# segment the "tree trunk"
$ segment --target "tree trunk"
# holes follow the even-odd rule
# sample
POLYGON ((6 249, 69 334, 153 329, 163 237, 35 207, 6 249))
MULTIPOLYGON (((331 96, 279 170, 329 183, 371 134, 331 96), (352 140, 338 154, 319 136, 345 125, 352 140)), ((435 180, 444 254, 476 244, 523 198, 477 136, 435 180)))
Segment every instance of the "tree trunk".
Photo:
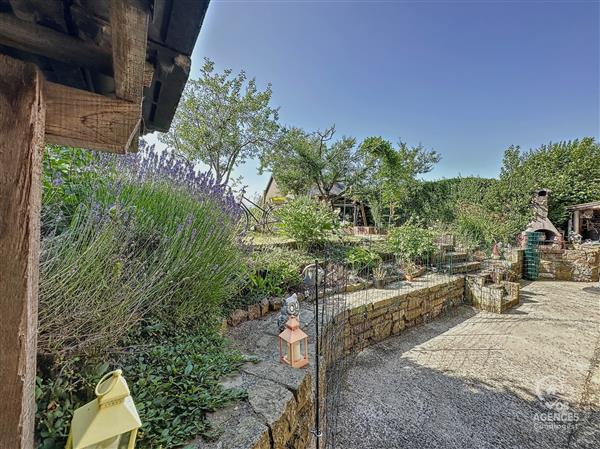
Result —
POLYGON ((0 328, 0 396, 2 403, 0 410, 0 448, 30 449, 34 446, 35 393, 39 256, 41 190, 41 162, 44 140, 45 111, 42 93, 43 77, 34 65, 0 55, 0 314, 2 321, 0 328))
POLYGON ((364 205, 364 204, 361 200, 360 205, 363 222, 363 226, 368 226, 367 217, 364 205))

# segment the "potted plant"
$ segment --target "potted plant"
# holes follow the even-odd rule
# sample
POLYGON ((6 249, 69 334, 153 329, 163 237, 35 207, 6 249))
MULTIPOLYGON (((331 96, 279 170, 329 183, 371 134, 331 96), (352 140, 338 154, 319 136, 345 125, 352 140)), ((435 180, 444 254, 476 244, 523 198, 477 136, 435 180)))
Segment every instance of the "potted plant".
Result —
POLYGON ((383 289, 385 285, 385 280, 387 275, 387 271, 383 264, 379 264, 378 266, 373 269, 373 275, 375 283, 375 288, 378 289, 383 289))

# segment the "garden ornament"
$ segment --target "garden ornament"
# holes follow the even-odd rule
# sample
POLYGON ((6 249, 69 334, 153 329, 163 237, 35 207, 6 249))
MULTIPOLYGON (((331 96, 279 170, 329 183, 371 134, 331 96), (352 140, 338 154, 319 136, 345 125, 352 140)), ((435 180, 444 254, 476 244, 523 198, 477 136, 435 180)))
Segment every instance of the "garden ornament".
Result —
POLYGON ((121 369, 106 373, 98 383, 95 389, 96 399, 88 403, 74 411, 69 434, 66 445, 66 449, 102 448, 107 449, 134 449, 137 431, 142 425, 126 382, 122 375, 121 369))
POLYGON ((299 319, 300 310, 300 306, 296 292, 293 295, 287 298, 283 301, 280 313, 277 319, 277 325, 280 332, 282 332, 286 327, 287 320, 291 317, 295 317, 299 319))
POLYGON ((308 364, 308 336, 300 328, 299 320, 294 316, 290 316, 289 320, 284 324, 284 328, 279 337, 279 346, 280 362, 288 365, 294 368, 302 368, 308 364))
POLYGON ((315 264, 310 264, 305 267, 302 272, 303 282, 308 288, 314 288, 315 282, 315 274, 319 275, 318 276, 318 281, 319 285, 323 283, 325 271, 322 268, 315 264), (315 266, 317 268, 315 271, 315 266))
POLYGON ((492 254, 494 259, 499 259, 500 257, 500 246, 499 242, 495 242, 492 249, 492 254))

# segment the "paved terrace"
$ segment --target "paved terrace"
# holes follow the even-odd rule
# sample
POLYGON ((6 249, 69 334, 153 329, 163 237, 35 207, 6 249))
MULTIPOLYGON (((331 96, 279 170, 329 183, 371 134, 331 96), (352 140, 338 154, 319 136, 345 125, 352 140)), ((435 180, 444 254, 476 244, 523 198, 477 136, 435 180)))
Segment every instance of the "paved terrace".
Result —
POLYGON ((600 449, 600 290, 596 284, 557 282, 535 282, 523 285, 521 306, 502 315, 480 312, 466 306, 461 306, 431 322, 406 330, 399 335, 367 348, 357 356, 346 381, 339 420, 338 447, 364 449, 414 448, 541 449, 600 449), (555 426, 539 421, 562 408, 577 418, 576 427, 560 420, 555 426))

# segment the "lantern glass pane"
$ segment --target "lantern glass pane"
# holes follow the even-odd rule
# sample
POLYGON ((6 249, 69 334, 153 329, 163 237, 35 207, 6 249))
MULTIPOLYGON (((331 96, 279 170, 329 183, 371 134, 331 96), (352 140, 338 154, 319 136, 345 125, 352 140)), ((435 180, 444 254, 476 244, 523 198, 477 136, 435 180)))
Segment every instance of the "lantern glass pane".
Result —
POLYGON ((128 449, 131 436, 133 432, 126 432, 128 433, 121 434, 103 441, 93 446, 89 446, 85 449, 128 449))
POLYGON ((303 357, 303 352, 301 352, 301 346, 302 340, 296 342, 292 344, 293 357, 292 361, 296 362, 300 361, 303 357))

